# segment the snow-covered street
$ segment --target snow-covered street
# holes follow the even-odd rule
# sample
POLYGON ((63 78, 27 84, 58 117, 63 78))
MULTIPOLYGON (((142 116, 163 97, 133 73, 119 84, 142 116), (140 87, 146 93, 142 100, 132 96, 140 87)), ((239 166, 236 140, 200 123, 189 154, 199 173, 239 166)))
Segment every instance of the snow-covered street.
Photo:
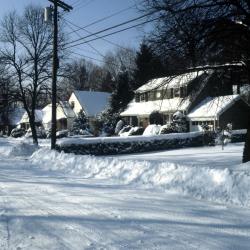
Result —
MULTIPOLYGON (((231 173, 236 165, 240 163, 243 144, 235 144, 227 146, 223 152, 219 147, 174 150, 149 154, 120 156, 116 159, 68 155, 50 152, 43 148, 36 152, 30 157, 32 147, 17 140, 0 139, 0 249, 135 249, 249 249, 250 241, 250 228, 249 191, 241 192, 234 187, 250 187, 246 183, 248 175, 247 166, 239 168, 238 175, 231 173), (150 170, 146 174, 141 169, 154 167, 158 168, 158 175, 162 170, 164 161, 168 161, 172 164, 166 166, 170 175, 176 171, 188 171, 192 165, 193 172, 186 172, 193 175, 199 166, 204 169, 200 175, 201 179, 208 180, 207 175, 212 173, 222 191, 219 195, 216 188, 203 189, 197 185, 191 185, 189 179, 164 180, 166 173, 162 172, 162 185, 158 185, 149 178, 150 170), (222 178, 229 178, 234 188, 228 189, 229 183, 222 178), (113 167, 114 171, 103 169, 109 165, 113 167), (237 185, 238 177, 243 182, 243 186, 237 185), (223 172, 208 172, 209 166, 217 171, 223 172), (174 182, 181 185, 180 190, 174 187, 174 182), (240 205, 240 194, 244 198, 244 202, 240 205), (129 165, 135 166, 135 172, 130 170, 129 165), (230 197, 229 192, 233 193, 230 197)), ((194 181, 198 180, 198 176, 194 176, 194 181)), ((207 183, 201 180, 200 185, 207 183)), ((151 173, 154 179, 157 177, 151 173)))

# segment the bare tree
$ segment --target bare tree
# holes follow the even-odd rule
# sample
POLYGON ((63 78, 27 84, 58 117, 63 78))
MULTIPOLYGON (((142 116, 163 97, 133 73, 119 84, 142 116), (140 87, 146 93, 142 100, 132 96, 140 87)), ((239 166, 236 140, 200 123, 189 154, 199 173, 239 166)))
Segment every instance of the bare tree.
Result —
POLYGON ((49 71, 51 56, 52 33, 50 26, 43 21, 43 11, 40 7, 28 6, 25 10, 23 16, 18 16, 16 12, 12 12, 4 17, 1 24, 1 41, 5 47, 0 52, 0 56, 1 60, 8 68, 9 73, 13 76, 11 80, 15 83, 16 91, 16 98, 22 102, 28 116, 34 143, 38 144, 35 122, 35 111, 37 106, 37 102, 44 90, 46 90, 48 86, 47 82, 50 77, 50 69, 49 71))
MULTIPOLYGON (((226 63, 241 62, 242 69, 247 76, 248 85, 250 81, 250 2, 246 0, 159 0, 143 0, 143 7, 145 12, 152 12, 159 17, 156 28, 151 37, 155 34, 158 42, 162 44, 168 52, 168 43, 174 44, 169 41, 169 37, 174 37, 176 44, 180 47, 175 51, 185 51, 185 47, 189 53, 184 54, 183 59, 188 58, 188 54, 194 59, 192 65, 184 65, 184 67, 189 67, 193 65, 202 65, 205 63, 211 64, 226 63), (201 56, 195 56, 198 51, 202 52, 201 56), (168 31, 173 32, 168 34, 168 31), (185 46, 190 44, 190 46, 185 46)), ((246 145, 244 152, 244 161, 250 161, 250 147, 247 146, 250 142, 249 136, 247 136, 246 145)), ((249 122, 248 135, 250 134, 250 124, 249 122)))

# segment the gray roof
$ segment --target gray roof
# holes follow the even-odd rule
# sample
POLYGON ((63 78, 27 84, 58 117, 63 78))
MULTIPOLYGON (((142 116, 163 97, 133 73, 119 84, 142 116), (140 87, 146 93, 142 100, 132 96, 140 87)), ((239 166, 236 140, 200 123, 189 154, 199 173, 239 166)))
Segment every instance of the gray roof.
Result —
POLYGON ((109 99, 111 94, 106 92, 86 91, 74 91, 74 93, 79 102, 84 110, 87 114, 89 116, 95 116, 99 114, 106 109, 109 103, 109 99))

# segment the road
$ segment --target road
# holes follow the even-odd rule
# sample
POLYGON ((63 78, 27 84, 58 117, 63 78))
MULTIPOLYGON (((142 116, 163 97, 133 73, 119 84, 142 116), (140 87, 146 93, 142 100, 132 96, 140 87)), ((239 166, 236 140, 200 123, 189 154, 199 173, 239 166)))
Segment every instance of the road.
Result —
POLYGON ((31 163, 28 156, 5 156, 0 154, 0 249, 33 249, 115 249, 249 249, 250 241, 250 211, 246 208, 213 203, 200 200, 196 200, 191 197, 168 193, 161 190, 140 188, 129 185, 117 185, 106 180, 86 179, 80 177, 46 171, 31 163))

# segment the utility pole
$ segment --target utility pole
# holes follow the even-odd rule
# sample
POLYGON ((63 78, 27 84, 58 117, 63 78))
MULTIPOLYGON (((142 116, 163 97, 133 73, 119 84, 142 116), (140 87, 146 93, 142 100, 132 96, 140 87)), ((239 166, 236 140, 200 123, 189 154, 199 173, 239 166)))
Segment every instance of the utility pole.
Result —
POLYGON ((57 122, 56 116, 56 112, 57 106, 56 108, 57 102, 57 72, 59 67, 58 52, 58 7, 61 7, 64 11, 68 11, 68 12, 73 9, 73 7, 59 0, 47 0, 52 3, 53 3, 53 25, 54 29, 53 33, 53 55, 52 76, 52 104, 51 135, 51 149, 55 149, 56 141, 56 130, 57 126, 56 122, 57 122))

